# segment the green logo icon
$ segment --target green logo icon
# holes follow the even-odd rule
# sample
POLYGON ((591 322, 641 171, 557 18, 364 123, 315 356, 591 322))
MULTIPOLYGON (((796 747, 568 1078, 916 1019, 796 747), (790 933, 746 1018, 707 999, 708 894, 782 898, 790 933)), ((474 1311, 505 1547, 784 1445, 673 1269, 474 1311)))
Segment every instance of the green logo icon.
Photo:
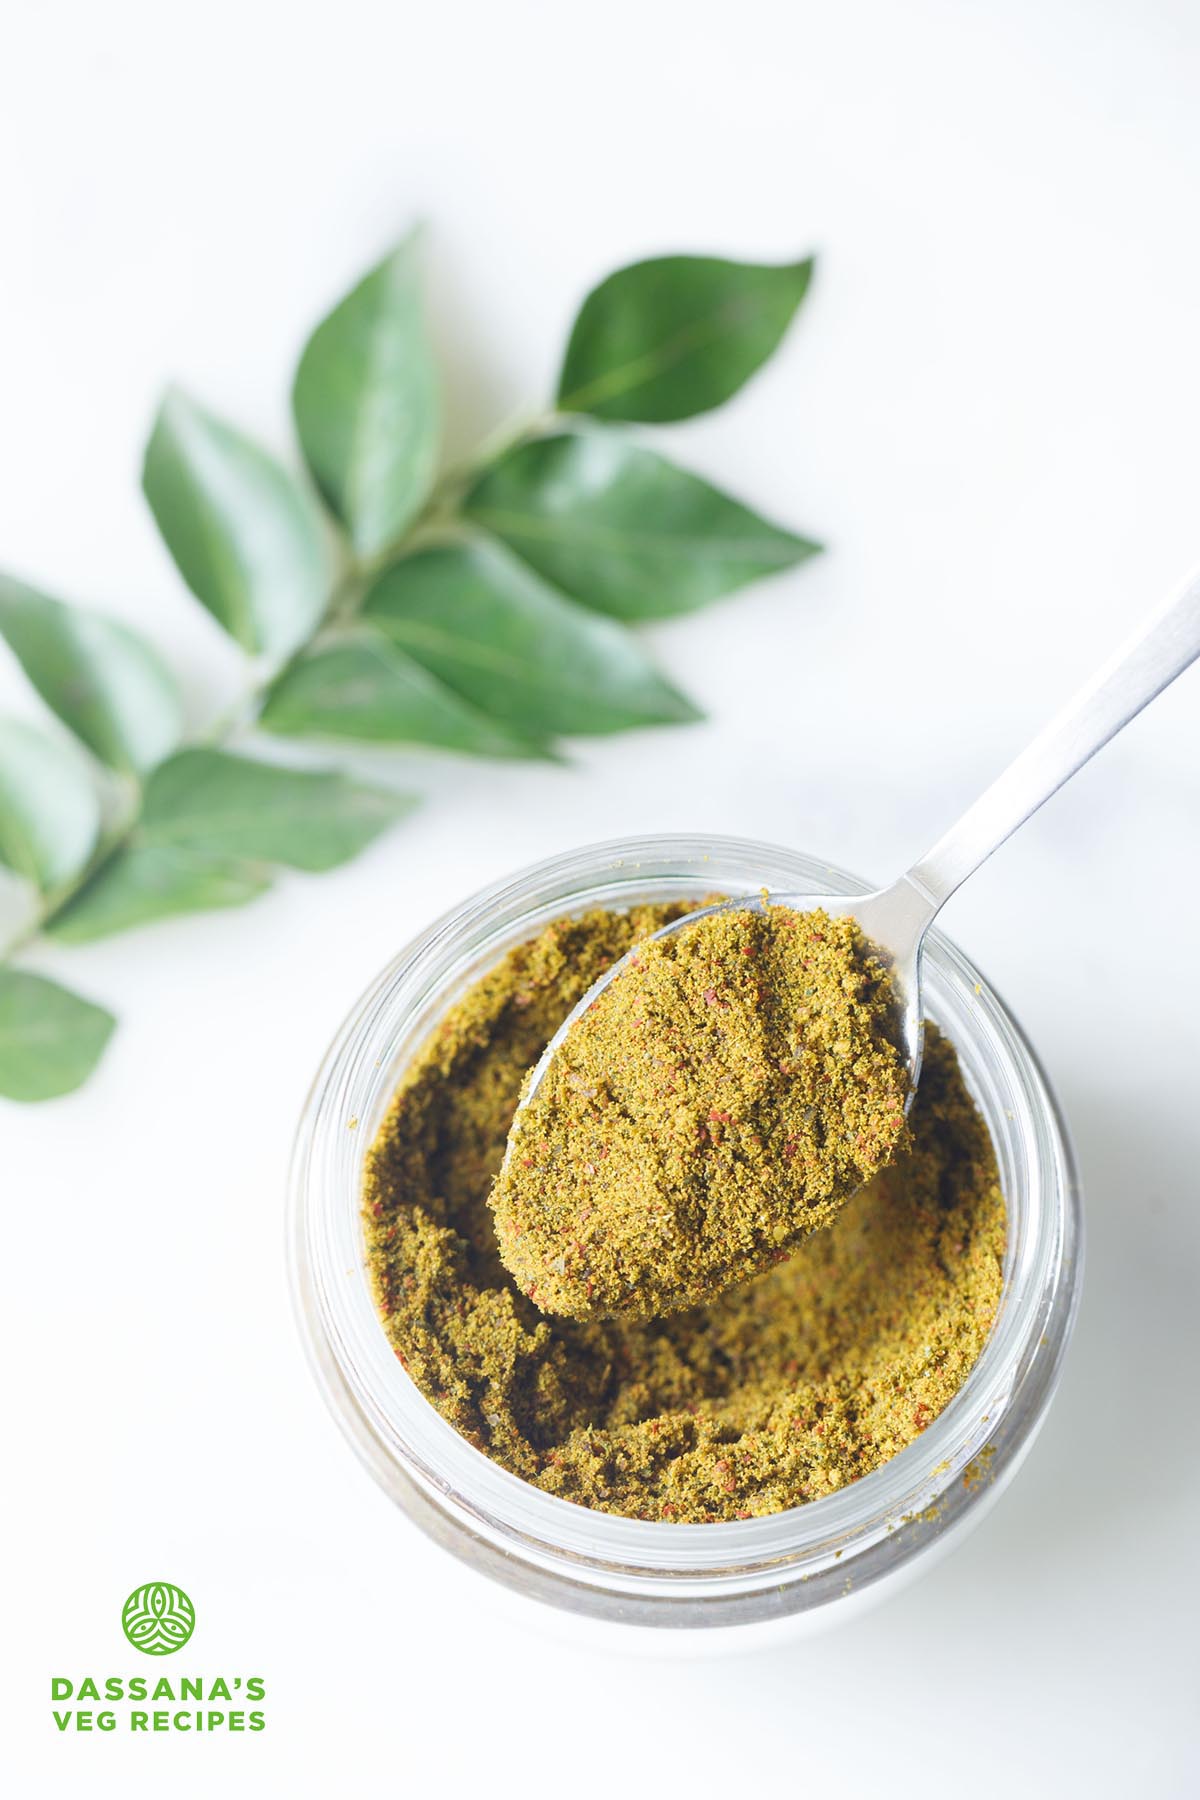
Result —
POLYGON ((145 1654, 159 1656, 176 1652, 189 1641, 195 1626, 195 1609, 188 1595, 180 1588, 169 1583, 155 1582, 138 1587, 127 1599, 122 1610, 122 1628, 130 1644, 145 1654))

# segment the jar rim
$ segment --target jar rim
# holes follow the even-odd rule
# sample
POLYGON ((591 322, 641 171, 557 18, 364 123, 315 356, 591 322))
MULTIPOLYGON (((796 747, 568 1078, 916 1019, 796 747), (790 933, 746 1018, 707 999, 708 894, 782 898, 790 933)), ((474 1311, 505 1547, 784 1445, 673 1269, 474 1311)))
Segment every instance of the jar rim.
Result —
POLYGON ((655 1601, 724 1599, 736 1617, 758 1617, 766 1594, 775 1611, 805 1608, 886 1571, 943 1533, 1024 1455, 1054 1390, 1077 1304, 1082 1245, 1078 1182, 1068 1134, 1040 1064, 1012 1015, 973 965, 939 932, 929 934, 924 973, 929 1015, 946 1029, 996 1144, 1010 1222, 1002 1302, 988 1340, 960 1389, 915 1441, 880 1467, 821 1500, 746 1520, 679 1525, 599 1512, 534 1487, 475 1448, 426 1400, 397 1359, 376 1311, 365 1269, 360 1220, 362 1162, 402 1069, 447 1003, 509 948, 564 912, 717 889, 859 894, 868 884, 823 861, 753 840, 676 834, 607 841, 535 863, 467 898, 400 951, 352 1010, 321 1066, 304 1110, 291 1163, 289 1244, 293 1286, 306 1343, 330 1404, 378 1478, 406 1503, 419 1494, 462 1554, 467 1540, 489 1553, 490 1572, 581 1610, 609 1611, 639 1597, 653 1618, 655 1601), (969 1473, 986 1447, 991 1460, 976 1484, 969 1473))

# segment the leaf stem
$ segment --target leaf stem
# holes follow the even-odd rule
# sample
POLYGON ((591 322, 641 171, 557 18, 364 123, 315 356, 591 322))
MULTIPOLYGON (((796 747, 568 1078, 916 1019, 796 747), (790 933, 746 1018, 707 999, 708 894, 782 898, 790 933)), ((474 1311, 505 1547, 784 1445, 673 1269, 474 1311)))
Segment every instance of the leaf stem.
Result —
POLYGON ((436 482, 421 516, 422 520, 454 511, 478 476, 493 462, 518 443, 541 434, 554 422, 556 416, 553 409, 524 410, 512 415, 484 437, 471 455, 446 469, 436 482))

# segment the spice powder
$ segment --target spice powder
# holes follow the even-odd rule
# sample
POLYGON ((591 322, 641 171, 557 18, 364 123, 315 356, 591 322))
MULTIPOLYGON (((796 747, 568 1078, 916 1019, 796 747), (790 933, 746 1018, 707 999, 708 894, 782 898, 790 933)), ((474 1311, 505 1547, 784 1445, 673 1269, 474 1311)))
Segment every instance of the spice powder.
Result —
POLYGON ((773 1513, 827 1495, 884 1463, 920 1435, 958 1390, 983 1348, 1000 1298, 1007 1222, 992 1146, 947 1042, 931 1026, 907 1143, 895 1160, 844 1205, 832 1227, 809 1235, 784 1264, 691 1310, 645 1321, 548 1319, 520 1289, 500 1261, 489 1198, 524 1077, 561 1020, 607 965, 686 908, 679 904, 559 920, 510 953, 452 1006, 405 1074, 367 1160, 363 1215, 370 1273, 380 1314, 395 1351, 424 1395, 470 1442, 507 1469, 544 1490, 596 1509, 652 1520, 705 1523, 773 1513))
POLYGON ((832 1223, 844 1202, 891 1159, 906 1136, 904 1110, 909 1087, 889 975, 854 919, 777 904, 711 912, 661 939, 644 942, 571 1026, 516 1120, 492 1201, 501 1260, 542 1311, 583 1319, 616 1316, 655 1317, 702 1303, 782 1260, 805 1236, 832 1223))

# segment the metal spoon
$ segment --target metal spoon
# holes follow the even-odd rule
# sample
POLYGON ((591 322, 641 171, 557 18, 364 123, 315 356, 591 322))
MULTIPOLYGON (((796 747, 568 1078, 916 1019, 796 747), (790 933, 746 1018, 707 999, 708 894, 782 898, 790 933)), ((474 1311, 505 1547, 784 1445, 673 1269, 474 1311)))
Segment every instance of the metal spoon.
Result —
MULTIPOLYGON (((945 901, 998 847, 1094 755, 1200 655, 1200 573, 1196 571, 1111 658, 936 844, 891 886, 861 897, 774 893, 768 901, 802 911, 821 909, 833 916, 852 914, 888 963, 901 1012, 901 1041, 909 1073, 909 1106, 919 1079, 922 1054, 921 953, 924 936, 945 901)), ((571 1027, 636 954, 637 946, 603 972, 566 1018, 537 1062, 517 1112, 536 1094, 551 1061, 571 1027)), ((761 897, 743 897, 691 912, 654 933, 649 942, 688 928, 706 914, 729 910, 763 910, 761 897)))

